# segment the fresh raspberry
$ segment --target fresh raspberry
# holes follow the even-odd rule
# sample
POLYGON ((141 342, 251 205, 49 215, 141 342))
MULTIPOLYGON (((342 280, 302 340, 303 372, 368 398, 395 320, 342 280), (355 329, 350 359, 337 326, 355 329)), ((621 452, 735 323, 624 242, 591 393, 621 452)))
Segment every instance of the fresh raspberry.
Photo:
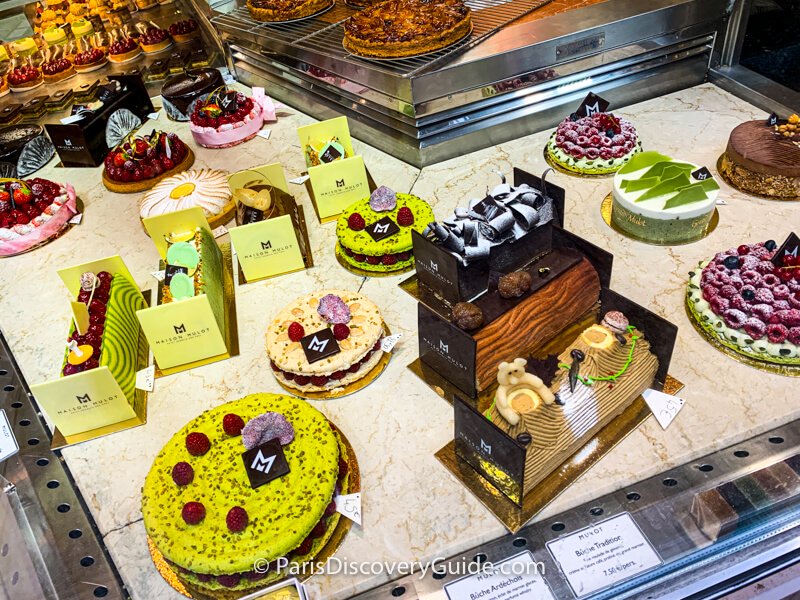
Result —
POLYGON ((793 344, 800 345, 800 327, 790 327, 788 333, 788 341, 793 344))
POLYGON ((216 579, 219 584, 225 587, 230 588, 235 587, 240 582, 241 578, 241 574, 233 574, 229 575, 219 575, 216 579))
POLYGON ((314 539, 318 539, 324 535, 327 528, 325 519, 321 519, 312 530, 309 536, 314 539))
POLYGON ((746 300, 740 295, 737 295, 730 299, 730 304, 731 308, 746 312, 749 310, 750 306, 746 300))
POLYGON ((333 326, 332 330, 335 338, 339 341, 346 339, 350 334, 350 330, 348 326, 342 323, 338 323, 333 326))
POLYGON ((381 261, 383 265, 389 266, 393 265, 397 263, 397 256, 390 254, 389 254, 382 256, 381 261))
POLYGON ((299 342, 305 335, 304 328, 300 323, 296 322, 292 322, 289 326, 287 332, 289 339, 293 342, 299 342))
POLYGON ((248 514, 244 508, 237 506, 230 509, 226 517, 226 523, 229 530, 235 533, 243 531, 248 524, 249 520, 248 514))
POLYGON ((397 221, 398 225, 403 226, 409 226, 414 224, 414 215, 410 208, 404 206, 398 210, 397 217, 397 221))
POLYGON ((730 308, 730 300, 727 299, 720 296, 716 296, 709 301, 712 311, 716 314, 720 315, 730 308))
POLYGON ((761 288, 756 290, 755 295, 755 301, 759 303, 770 304, 774 303, 774 297, 770 289, 766 288, 761 288))
POLYGON ((359 370, 361 365, 361 361, 359 361, 350 366, 347 370, 350 373, 355 373, 359 370))
POLYGON ((346 247, 342 247, 344 252, 348 257, 352 257, 353 255, 353 251, 346 247))
POLYGON ((772 305, 766 304, 756 304, 751 307, 751 313, 765 323, 769 322, 775 311, 772 305))
POLYGON ((205 454, 210 448, 210 440, 204 433, 198 432, 192 432, 187 435, 186 440, 186 447, 190 454, 194 456, 200 456, 205 454))
POLYGON ((740 267, 743 271, 746 270, 750 270, 754 269, 757 264, 759 263, 759 259, 750 255, 740 257, 740 267))
POLYGON ((222 425, 225 433, 230 436, 239 436, 245 424, 242 418, 238 415, 231 413, 224 415, 222 425))
POLYGON ((323 516, 328 517, 332 515, 336 512, 336 505, 334 501, 331 501, 328 506, 327 506, 323 516))
POLYGON ((360 231, 364 229, 366 224, 364 218, 358 213, 352 213, 348 218, 348 225, 350 229, 356 231, 360 231))
POLYGON ((310 377, 303 375, 296 375, 298 374, 294 375, 294 381, 297 385, 304 386, 308 384, 310 380, 310 377))
POLYGON ((182 517, 185 522, 190 525, 195 525, 199 523, 204 519, 206 512, 204 505, 199 502, 187 502, 182 509, 182 517))
POLYGON ((773 309, 777 311, 782 310, 787 310, 793 307, 787 300, 775 300, 772 305, 773 309))
POLYGON ((283 376, 286 380, 291 381, 295 379, 295 375, 293 373, 285 371, 281 371, 283 376))
POLYGON ((778 344, 782 343, 786 340, 788 336, 789 330, 785 325, 779 324, 771 324, 767 326, 767 332, 768 340, 772 343, 778 344))
POLYGON ((717 288, 710 284, 704 286, 702 291, 703 297, 706 301, 711 302, 712 299, 718 297, 719 292, 717 288))
POLYGON ((324 386, 328 381, 328 377, 323 375, 324 376, 312 376, 310 379, 311 383, 315 386, 320 387, 324 386))
POLYGON ((381 258, 377 256, 366 256, 366 262, 371 265, 376 265, 380 263, 381 258))
POLYGON ((772 314, 768 321, 768 324, 781 324, 781 320, 779 316, 776 314, 772 314))
POLYGON ((366 257, 365 256, 364 254, 355 254, 354 252, 353 257, 353 259, 357 262, 364 262, 366 257))
POLYGON ((335 380, 340 380, 344 378, 347 374, 347 370, 342 370, 334 372, 330 375, 330 379, 335 380))
POLYGON ((750 285, 755 286, 759 286, 762 280, 762 276, 758 272, 753 269, 750 269, 741 271, 741 276, 744 283, 750 285))
POLYGON ((348 464, 344 459, 340 457, 338 465, 338 479, 342 478, 347 474, 348 470, 348 464))
POLYGON ((768 260, 762 260, 756 265, 755 270, 764 275, 773 273, 775 270, 775 265, 768 260))
POLYGON ((761 321, 755 317, 751 317, 745 322, 744 327, 745 331, 752 339, 756 340, 761 339, 765 335, 766 331, 766 325, 761 321))
POLYGON ((401 252, 396 255, 399 262, 402 262, 407 260, 411 257, 412 253, 411 251, 407 251, 405 252, 401 252))
POLYGON ((264 578, 269 574, 270 564, 266 565, 266 567, 262 566, 263 572, 250 571, 244 574, 246 578, 251 581, 256 581, 260 580, 264 578))
POLYGON ((596 148, 591 148, 591 147, 586 150, 586 155, 588 159, 594 160, 598 158, 600 153, 598 149, 596 148))
POLYGON ((185 462, 179 462, 174 465, 171 474, 172 478, 176 485, 181 486, 189 485, 193 481, 194 473, 193 469, 189 463, 185 462))
POLYGON ((282 371, 281 370, 274 361, 270 361, 270 365, 272 370, 276 372, 282 371))
POLYGON ((742 327, 747 319, 747 315, 743 312, 739 310, 735 309, 728 309, 722 315, 726 323, 730 328, 734 329, 738 329, 742 327))
POLYGON ((784 310, 778 311, 779 316, 781 317, 782 323, 790 327, 795 327, 800 326, 800 310, 796 309, 790 309, 788 310, 784 310))
POLYGON ((313 540, 311 537, 307 537, 294 551, 294 555, 301 556, 308 554, 311 550, 313 546, 313 540))

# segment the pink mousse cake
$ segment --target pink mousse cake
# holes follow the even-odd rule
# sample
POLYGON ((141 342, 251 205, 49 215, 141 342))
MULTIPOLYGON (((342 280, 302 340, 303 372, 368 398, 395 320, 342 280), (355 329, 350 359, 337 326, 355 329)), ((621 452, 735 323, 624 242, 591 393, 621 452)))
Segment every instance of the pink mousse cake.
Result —
POLYGON ((224 148, 237 145, 253 138, 261 129, 266 119, 274 119, 274 107, 271 100, 265 96, 263 88, 253 88, 253 96, 249 98, 240 92, 230 91, 214 91, 206 100, 197 102, 190 117, 190 127, 194 140, 200 145, 207 148, 224 148))
POLYGON ((68 184, 60 184, 42 179, 36 178, 27 181, 15 180, 0 180, 0 256, 10 256, 24 252, 58 234, 77 213, 75 188, 68 184))

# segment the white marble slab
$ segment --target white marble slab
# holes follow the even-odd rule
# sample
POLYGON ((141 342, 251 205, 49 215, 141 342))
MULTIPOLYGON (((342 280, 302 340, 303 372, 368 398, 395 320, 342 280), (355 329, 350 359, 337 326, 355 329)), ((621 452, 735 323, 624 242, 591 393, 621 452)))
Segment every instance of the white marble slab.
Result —
MULTIPOLYGON (((325 286, 360 290, 378 303, 392 331, 405 334, 383 376, 353 397, 313 403, 344 430, 358 454, 363 484, 364 523, 352 529, 336 558, 355 561, 429 560, 457 553, 504 533, 504 528, 435 460, 434 453, 452 438, 452 409, 405 368, 416 356, 416 309, 414 300, 396 287, 401 277, 365 279, 348 274, 334 260, 334 224, 318 225, 303 186, 292 187, 307 212, 316 267, 308 271, 237 288, 240 357, 159 380, 149 402, 148 424, 63 451, 134 600, 177 600, 150 563, 139 509, 141 485, 155 455, 175 431, 201 411, 253 392, 280 392, 267 363, 263 346, 267 321, 289 299, 325 286)), ((601 221, 599 203, 610 190, 610 180, 585 180, 554 173, 551 180, 567 189, 566 227, 616 254, 612 287, 678 324, 680 329, 671 372, 686 384, 686 405, 666 433, 652 418, 557 499, 540 519, 800 416, 800 406, 789 397, 796 381, 750 369, 714 351, 696 334, 683 313, 685 276, 698 260, 745 241, 781 239, 798 223, 798 205, 750 198, 723 185, 719 227, 707 240, 674 249, 649 246, 620 237, 601 221)), ((36 252, 0 262, 0 323, 29 383, 37 383, 56 376, 61 362, 68 319, 67 296, 55 269, 119 252, 142 287, 153 287, 157 253, 138 222, 138 196, 108 193, 100 182, 100 169, 57 169, 54 162, 36 175, 73 183, 87 208, 83 223, 58 240, 36 252)), ((760 110, 708 84, 617 111, 635 123, 645 147, 708 166, 713 172, 731 129, 743 120, 766 117, 760 110)), ((418 171, 364 144, 356 143, 377 183, 389 182, 400 191, 410 191, 430 201, 440 219, 496 181, 495 169, 510 174, 514 165, 539 175, 546 167, 541 151, 550 132, 542 132, 418 171)), ((187 127, 162 119, 152 125, 181 133, 197 154, 196 166, 234 170, 280 160, 289 179, 305 170, 295 128, 313 119, 284 108, 269 140, 257 138, 233 150, 207 150, 193 145, 187 127)), ((390 579, 387 575, 357 576, 331 575, 314 577, 309 584, 315 598, 339 599, 390 579)))

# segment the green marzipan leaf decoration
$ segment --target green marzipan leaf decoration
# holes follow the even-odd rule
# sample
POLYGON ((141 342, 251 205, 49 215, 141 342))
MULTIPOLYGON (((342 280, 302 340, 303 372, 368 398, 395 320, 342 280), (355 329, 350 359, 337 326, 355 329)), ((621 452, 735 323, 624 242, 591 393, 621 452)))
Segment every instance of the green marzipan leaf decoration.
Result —
POLYGON ((648 167, 663 161, 671 161, 671 158, 654 151, 648 151, 635 154, 626 165, 619 169, 618 173, 623 174, 634 172, 648 167))
POLYGON ((675 167, 680 168, 682 172, 690 173, 694 167, 690 164, 670 161, 662 161, 654 165, 646 172, 642 176, 642 178, 651 177, 663 177, 665 169, 669 167, 675 167))
POLYGON ((708 198, 707 194, 701 182, 684 187, 674 196, 668 199, 664 205, 664 209, 668 209, 705 200, 708 198))
POLYGON ((655 177, 650 178, 627 180, 622 180, 620 187, 627 192, 632 192, 649 189, 659 183, 659 178, 655 177))
POLYGON ((682 187, 689 185, 691 181, 688 174, 684 172, 680 172, 678 175, 670 179, 664 179, 656 186, 651 188, 637 199, 636 202, 641 202, 678 191, 682 187))

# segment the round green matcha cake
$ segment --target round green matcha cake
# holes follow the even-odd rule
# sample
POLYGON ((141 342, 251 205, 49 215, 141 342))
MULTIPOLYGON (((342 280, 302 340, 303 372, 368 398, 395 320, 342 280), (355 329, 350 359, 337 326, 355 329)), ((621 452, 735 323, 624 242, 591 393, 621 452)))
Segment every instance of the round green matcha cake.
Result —
POLYGON ((311 560, 322 550, 333 534, 340 516, 335 510, 334 496, 348 493, 350 481, 347 450, 335 427, 318 411, 305 402, 292 397, 270 394, 254 394, 204 412, 176 433, 158 454, 144 484, 142 500, 143 521, 148 536, 187 587, 215 597, 228 598, 233 593, 262 587, 289 574, 286 561, 300 563, 311 560), (242 454, 271 441, 281 445, 289 472, 254 488, 251 484, 242 454))
POLYGON ((435 219, 431 207, 422 199, 413 195, 394 192, 385 186, 381 186, 369 197, 353 204, 343 211, 337 223, 338 252, 347 263, 361 270, 379 272, 401 271, 414 265, 411 231, 415 230, 420 233, 435 219), (393 233, 377 240, 370 233, 376 224, 384 227, 388 224, 393 233))

